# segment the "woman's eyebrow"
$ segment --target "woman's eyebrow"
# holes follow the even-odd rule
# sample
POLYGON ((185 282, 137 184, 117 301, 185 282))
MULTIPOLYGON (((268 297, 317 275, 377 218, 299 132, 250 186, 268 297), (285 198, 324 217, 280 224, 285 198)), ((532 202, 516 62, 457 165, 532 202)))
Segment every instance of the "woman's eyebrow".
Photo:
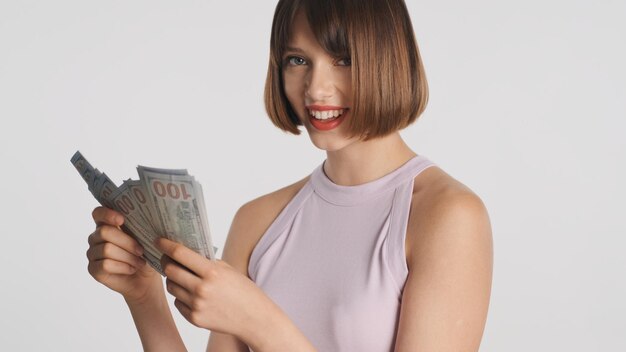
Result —
POLYGON ((301 49, 300 48, 287 46, 286 49, 287 51, 291 51, 300 53, 304 54, 305 52, 301 49))

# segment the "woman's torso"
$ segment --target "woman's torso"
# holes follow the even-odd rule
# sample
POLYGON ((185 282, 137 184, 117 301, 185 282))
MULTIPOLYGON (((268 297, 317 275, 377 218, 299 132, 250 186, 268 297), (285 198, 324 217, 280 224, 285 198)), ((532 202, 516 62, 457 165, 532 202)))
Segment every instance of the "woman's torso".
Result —
POLYGON ((249 275, 286 313, 320 350, 388 350, 393 347, 402 289, 409 269, 406 265, 410 236, 405 236, 410 214, 409 209, 413 202, 422 202, 429 184, 444 173, 423 156, 417 156, 393 172, 367 184, 349 187, 335 185, 325 176, 321 165, 307 178, 283 190, 291 196, 284 197, 278 214, 250 251, 249 262, 249 275), (433 171, 419 177, 427 168, 433 171))

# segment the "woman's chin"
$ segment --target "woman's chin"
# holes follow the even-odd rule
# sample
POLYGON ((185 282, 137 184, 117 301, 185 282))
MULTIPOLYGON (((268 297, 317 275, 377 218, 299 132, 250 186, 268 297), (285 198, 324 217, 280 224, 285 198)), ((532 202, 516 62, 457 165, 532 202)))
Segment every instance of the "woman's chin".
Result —
POLYGON ((318 133, 309 133, 309 136, 312 142, 318 149, 323 150, 329 152, 333 152, 342 149, 348 145, 355 141, 349 139, 340 137, 340 136, 328 134, 326 135, 322 135, 318 133))
POLYGON ((314 139, 312 139, 313 144, 319 149, 324 151, 329 152, 335 151, 342 148, 337 146, 333 143, 329 143, 325 141, 318 141, 314 139))
POLYGON ((321 131, 307 123, 303 123, 311 141, 318 149, 329 152, 333 152, 342 149, 358 140, 358 138, 349 139, 347 136, 343 136, 341 129, 342 126, 331 131, 321 131))

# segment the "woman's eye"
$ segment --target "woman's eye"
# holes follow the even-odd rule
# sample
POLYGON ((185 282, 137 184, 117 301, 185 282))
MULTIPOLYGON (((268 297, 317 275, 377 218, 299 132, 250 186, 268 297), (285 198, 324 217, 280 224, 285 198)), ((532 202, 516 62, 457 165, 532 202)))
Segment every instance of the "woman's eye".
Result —
POLYGON ((346 66, 351 66, 351 59, 349 58, 344 58, 342 59, 338 62, 343 62, 341 61, 347 62, 343 65, 346 66))
POLYGON ((305 62, 304 59, 300 58, 301 57, 289 56, 291 57, 287 57, 287 62, 290 64, 298 66, 304 63, 305 62))

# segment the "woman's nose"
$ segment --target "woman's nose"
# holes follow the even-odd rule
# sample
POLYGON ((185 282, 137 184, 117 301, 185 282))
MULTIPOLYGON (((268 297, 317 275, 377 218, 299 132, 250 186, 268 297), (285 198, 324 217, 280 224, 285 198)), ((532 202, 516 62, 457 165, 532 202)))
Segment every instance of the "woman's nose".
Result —
POLYGON ((335 88, 333 77, 329 69, 322 67, 314 67, 309 72, 305 81, 305 91, 307 96, 314 101, 321 101, 332 96, 335 88))

